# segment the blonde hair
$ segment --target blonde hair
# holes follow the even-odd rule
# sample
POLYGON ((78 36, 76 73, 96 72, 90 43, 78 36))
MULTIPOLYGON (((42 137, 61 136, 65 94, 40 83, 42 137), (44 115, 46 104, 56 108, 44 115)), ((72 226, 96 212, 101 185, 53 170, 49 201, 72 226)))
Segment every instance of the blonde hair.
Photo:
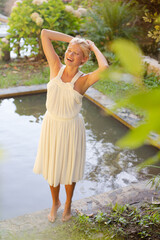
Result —
POLYGON ((89 43, 83 38, 79 37, 75 37, 69 42, 72 44, 78 44, 80 47, 84 55, 84 57, 88 59, 90 55, 90 50, 89 43))

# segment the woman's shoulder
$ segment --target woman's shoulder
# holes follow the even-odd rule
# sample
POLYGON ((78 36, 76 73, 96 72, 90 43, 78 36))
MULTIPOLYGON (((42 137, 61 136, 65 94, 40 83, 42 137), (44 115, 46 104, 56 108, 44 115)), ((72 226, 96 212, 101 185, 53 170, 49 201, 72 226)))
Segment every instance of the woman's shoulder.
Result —
POLYGON ((90 73, 85 73, 81 71, 79 71, 80 75, 80 78, 87 79, 89 74, 90 73))
POLYGON ((80 68, 79 67, 78 71, 80 75, 80 77, 85 77, 87 74, 80 70, 82 69, 80 68))

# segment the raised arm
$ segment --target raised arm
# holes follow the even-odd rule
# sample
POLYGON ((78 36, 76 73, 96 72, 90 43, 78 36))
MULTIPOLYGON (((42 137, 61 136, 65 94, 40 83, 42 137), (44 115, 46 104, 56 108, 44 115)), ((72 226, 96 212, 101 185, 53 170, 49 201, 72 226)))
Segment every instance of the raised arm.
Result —
POLYGON ((88 42, 90 46, 90 50, 93 51, 96 57, 98 64, 98 69, 97 69, 94 71, 88 74, 86 84, 88 85, 87 87, 91 86, 92 85, 99 80, 100 76, 100 74, 101 72, 109 67, 108 63, 106 59, 99 49, 98 49, 94 43, 95 42, 93 42, 89 40, 86 41, 88 42))
POLYGON ((49 65, 50 69, 50 74, 51 76, 55 75, 54 73, 58 71, 61 66, 61 63, 59 57, 55 51, 53 46, 51 42, 53 39, 53 41, 57 41, 70 42, 73 37, 69 35, 65 34, 55 31, 44 29, 41 32, 41 37, 43 49, 49 65))

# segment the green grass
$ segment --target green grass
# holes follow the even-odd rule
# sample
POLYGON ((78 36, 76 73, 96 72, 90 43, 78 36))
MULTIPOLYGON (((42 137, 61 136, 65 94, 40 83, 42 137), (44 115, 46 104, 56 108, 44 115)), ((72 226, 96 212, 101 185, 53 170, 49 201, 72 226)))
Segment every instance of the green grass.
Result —
POLYGON ((18 86, 19 84, 19 80, 16 75, 14 75, 11 73, 7 73, 7 76, 3 77, 1 74, 0 79, 0 88, 7 88, 15 86, 18 86))
POLYGON ((0 68, 1 72, 0 79, 0 88, 5 88, 19 86, 25 86, 41 84, 46 83, 49 81, 49 67, 42 63, 34 65, 30 64, 19 64, 12 62, 8 64, 6 64, 2 62, 0 62, 0 68))
POLYGON ((41 71, 34 74, 32 74, 28 80, 24 82, 24 84, 25 86, 34 85, 47 83, 49 80, 49 67, 44 67, 44 68, 40 70, 41 71))
POLYGON ((100 239, 116 239, 120 240, 135 239, 158 239, 160 232, 160 207, 147 203, 143 204, 138 208, 127 204, 122 206, 117 204, 113 205, 109 205, 105 207, 105 212, 100 211, 90 217, 84 214, 80 214, 75 220, 75 228, 79 232, 83 232, 88 238, 90 235, 90 239, 97 234, 101 234, 102 238, 100 239))
POLYGON ((133 84, 131 84, 123 82, 115 82, 108 80, 101 80, 97 82, 94 85, 95 88, 105 94, 108 95, 115 101, 121 100, 121 99, 126 97, 130 94, 135 92, 136 91, 136 87, 133 86, 133 84))

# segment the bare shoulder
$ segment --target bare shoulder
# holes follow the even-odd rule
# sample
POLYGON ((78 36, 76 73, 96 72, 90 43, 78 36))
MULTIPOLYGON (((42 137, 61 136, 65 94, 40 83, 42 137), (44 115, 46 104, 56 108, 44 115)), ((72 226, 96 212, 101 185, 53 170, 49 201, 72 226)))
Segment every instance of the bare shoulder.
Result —
POLYGON ((81 81, 86 89, 89 87, 90 87, 90 85, 88 79, 90 75, 90 73, 82 73, 81 77, 81 81))
POLYGON ((104 66, 98 68, 92 72, 89 73, 84 76, 85 78, 85 82, 86 88, 88 88, 98 81, 99 81, 101 77, 101 73, 107 69, 108 67, 108 65, 104 65, 104 66))
POLYGON ((88 74, 82 73, 82 74, 79 79, 79 84, 77 80, 77 83, 78 89, 76 90, 78 90, 82 93, 80 94, 84 94, 89 87, 89 85, 87 81, 88 77, 88 74))

